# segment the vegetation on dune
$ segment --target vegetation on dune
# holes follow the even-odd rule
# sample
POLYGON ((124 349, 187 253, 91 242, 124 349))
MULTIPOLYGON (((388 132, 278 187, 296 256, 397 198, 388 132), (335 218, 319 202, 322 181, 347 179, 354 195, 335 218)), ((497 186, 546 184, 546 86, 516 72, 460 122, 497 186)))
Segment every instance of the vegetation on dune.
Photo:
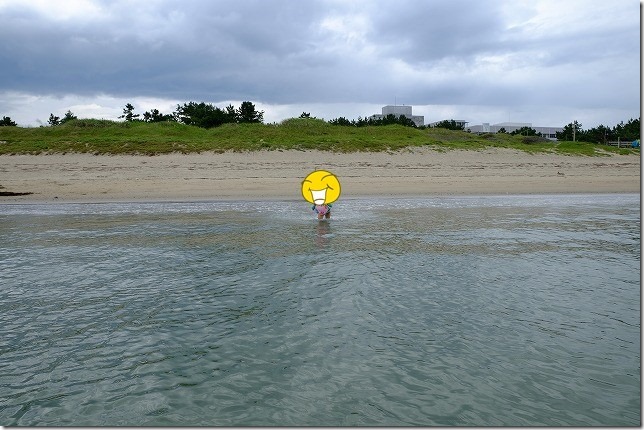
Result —
POLYGON ((417 127, 408 117, 389 115, 381 119, 363 118, 351 121, 343 117, 327 121, 315 118, 305 112, 298 118, 290 118, 278 124, 263 124, 264 111, 258 111, 253 103, 244 101, 238 109, 231 105, 221 109, 211 104, 191 102, 178 105, 173 114, 164 114, 155 109, 141 115, 134 113, 134 106, 128 103, 123 110, 122 121, 91 119, 79 119, 69 110, 63 118, 50 114, 49 127, 27 128, 18 127, 9 117, 4 117, 0 123, 0 154, 30 154, 71 152, 101 154, 158 154, 174 152, 187 153, 209 151, 303 150, 312 149, 340 152, 379 151, 396 151, 404 148, 425 146, 438 150, 462 149, 479 150, 491 147, 509 148, 529 152, 550 152, 567 154, 604 155, 611 153, 633 153, 635 149, 614 147, 583 142, 584 138, 591 142, 606 143, 608 138, 621 135, 625 141, 632 136, 639 136, 639 119, 620 124, 612 129, 605 127, 584 131, 577 122, 566 125, 557 143, 544 138, 528 126, 507 134, 504 129, 498 133, 476 134, 464 131, 462 125, 452 120, 444 121, 433 127, 417 127), (569 142, 568 135, 576 136, 578 141, 569 142))
POLYGON ((228 123, 208 129, 173 121, 157 122, 127 121, 122 122, 92 119, 73 119, 54 127, 25 128, 19 127, 0 127, 0 154, 29 154, 74 152, 100 154, 146 154, 150 155, 175 152, 189 153, 193 152, 214 151, 299 150, 314 149, 341 152, 376 151, 395 151, 410 147, 430 147, 437 150, 463 149, 480 150, 491 147, 508 148, 535 153, 546 152, 569 154, 598 155, 610 153, 631 153, 636 150, 579 142, 554 142, 535 136, 512 135, 503 133, 478 135, 462 131, 439 128, 418 129, 397 124, 382 126, 336 126, 319 119, 309 118, 292 118, 277 124, 249 123, 228 123))

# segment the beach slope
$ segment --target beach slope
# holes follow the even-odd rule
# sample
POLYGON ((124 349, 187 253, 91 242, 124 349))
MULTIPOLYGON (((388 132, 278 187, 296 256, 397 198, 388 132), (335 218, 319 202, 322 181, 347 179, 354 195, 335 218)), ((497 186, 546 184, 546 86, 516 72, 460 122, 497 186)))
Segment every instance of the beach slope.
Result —
POLYGON ((149 155, 92 155, 88 154, 0 155, 0 203, 35 202, 170 201, 235 199, 252 200, 280 199, 285 200, 300 199, 300 183, 307 174, 316 169, 328 170, 339 176, 342 186, 343 198, 375 196, 387 197, 402 196, 530 194, 571 193, 640 193, 640 158, 639 154, 598 157, 551 154, 533 154, 507 149, 437 151, 427 148, 410 148, 395 152, 369 152, 337 153, 317 151, 273 151, 149 155))

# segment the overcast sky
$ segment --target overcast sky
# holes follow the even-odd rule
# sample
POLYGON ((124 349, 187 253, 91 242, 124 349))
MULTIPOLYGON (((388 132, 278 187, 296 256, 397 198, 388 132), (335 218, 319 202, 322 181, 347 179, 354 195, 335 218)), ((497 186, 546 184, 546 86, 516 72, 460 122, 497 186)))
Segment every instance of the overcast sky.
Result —
POLYGON ((586 130, 601 124, 609 126, 640 116, 640 2, 635 0, 263 0, 102 1, 94 0, 0 0, 0 116, 9 116, 21 126, 46 124, 51 112, 62 117, 68 109, 80 117, 116 119, 129 101, 139 113, 155 108, 170 114, 180 102, 203 101, 222 107, 248 100, 265 112, 265 122, 275 122, 307 112, 328 120, 342 116, 353 119, 379 113, 383 105, 400 104, 413 105, 414 114, 424 115, 426 123, 448 119, 461 119, 471 123, 528 122, 536 126, 562 126, 578 119, 586 130))

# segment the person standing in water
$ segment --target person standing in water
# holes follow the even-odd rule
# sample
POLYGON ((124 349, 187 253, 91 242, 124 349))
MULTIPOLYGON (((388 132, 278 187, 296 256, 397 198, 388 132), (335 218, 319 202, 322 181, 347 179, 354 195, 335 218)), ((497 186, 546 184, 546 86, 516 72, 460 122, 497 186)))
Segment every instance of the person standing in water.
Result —
POLYGON ((322 219, 324 218, 329 219, 331 215, 331 204, 324 204, 320 205, 314 205, 312 209, 314 211, 317 213, 317 218, 321 220, 322 219))
POLYGON ((331 204, 339 198, 341 191, 340 183, 337 177, 331 172, 324 170, 317 170, 312 172, 302 181, 301 188, 302 195, 307 202, 313 204, 312 210, 317 214, 317 220, 329 219, 331 215, 331 204))

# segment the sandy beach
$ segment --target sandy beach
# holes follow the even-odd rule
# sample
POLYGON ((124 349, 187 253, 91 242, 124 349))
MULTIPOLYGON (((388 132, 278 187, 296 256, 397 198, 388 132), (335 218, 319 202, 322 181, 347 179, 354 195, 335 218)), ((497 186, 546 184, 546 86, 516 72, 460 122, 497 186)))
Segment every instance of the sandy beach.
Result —
POLYGON ((603 157, 570 156, 549 154, 530 154, 513 150, 493 149, 482 151, 453 151, 441 152, 425 148, 414 148, 398 152, 358 153, 344 154, 314 151, 272 151, 233 153, 172 154, 153 156, 101 156, 86 154, 25 155, 0 156, 0 203, 39 202, 172 201, 212 200, 229 199, 258 200, 275 199, 288 200, 301 199, 300 183, 307 174, 316 169, 330 170, 341 180, 343 198, 374 196, 390 197, 403 196, 536 194, 569 193, 640 193, 640 155, 615 155, 603 157), (13 193, 32 193, 19 196, 13 193))

